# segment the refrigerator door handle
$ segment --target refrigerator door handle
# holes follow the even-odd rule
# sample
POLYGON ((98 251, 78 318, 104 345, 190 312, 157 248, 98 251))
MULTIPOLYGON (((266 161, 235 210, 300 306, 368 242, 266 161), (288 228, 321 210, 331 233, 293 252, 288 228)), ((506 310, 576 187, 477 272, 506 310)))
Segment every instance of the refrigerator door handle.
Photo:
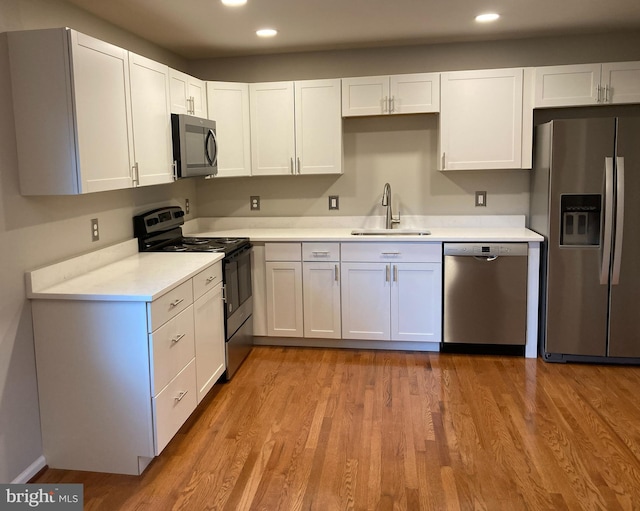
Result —
POLYGON ((617 177, 616 182, 616 211, 615 238, 613 255, 612 285, 619 284, 622 250, 624 219, 624 157, 617 157, 616 160, 617 177))
POLYGON ((605 157, 605 198, 604 227, 604 231, 601 258, 600 281, 601 286, 609 284, 609 276, 611 257, 613 226, 613 157, 605 157))

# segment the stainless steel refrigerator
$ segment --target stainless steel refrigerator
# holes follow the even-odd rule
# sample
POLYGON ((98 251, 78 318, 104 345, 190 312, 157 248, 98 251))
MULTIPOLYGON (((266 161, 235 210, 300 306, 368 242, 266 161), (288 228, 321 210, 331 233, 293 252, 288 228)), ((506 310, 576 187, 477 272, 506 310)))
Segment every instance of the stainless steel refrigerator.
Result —
POLYGON ((542 254, 540 329, 542 356, 549 361, 598 361, 640 363, 640 118, 633 117, 555 120, 536 127, 535 163, 532 175, 529 227, 545 237, 542 254))

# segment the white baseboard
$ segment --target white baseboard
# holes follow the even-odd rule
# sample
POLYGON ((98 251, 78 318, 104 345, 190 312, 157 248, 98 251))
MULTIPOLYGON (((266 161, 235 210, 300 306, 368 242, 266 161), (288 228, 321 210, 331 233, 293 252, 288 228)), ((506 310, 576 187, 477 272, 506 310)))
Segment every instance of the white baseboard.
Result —
POLYGON ((25 484, 37 474, 41 470, 46 466, 46 461, 44 456, 40 456, 28 467, 11 482, 11 484, 25 484))

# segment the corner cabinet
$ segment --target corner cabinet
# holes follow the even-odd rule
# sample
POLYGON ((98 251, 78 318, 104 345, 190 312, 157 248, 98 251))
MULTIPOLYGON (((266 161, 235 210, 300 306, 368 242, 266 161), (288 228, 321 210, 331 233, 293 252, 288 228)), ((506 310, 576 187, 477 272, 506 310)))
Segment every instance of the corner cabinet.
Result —
POLYGON ((640 62, 616 62, 618 63, 589 64, 538 67, 535 71, 535 107, 548 107, 581 106, 608 104, 640 103, 640 62))
POLYGON ((441 73, 440 153, 440 170, 495 169, 517 169, 523 167, 523 85, 524 69, 508 69, 441 73))
POLYGON ((8 37, 21 193, 25 195, 65 195, 104 191, 172 181, 170 127, 168 117, 168 71, 166 67, 130 53, 123 49, 69 29, 46 29, 42 30, 9 32, 8 37), (34 139, 38 149, 34 151, 34 139))
POLYGON ((285 175, 338 174, 342 173, 342 128, 340 94, 340 79, 311 81, 257 83, 249 85, 251 132, 252 175, 285 175))
POLYGON ((215 178, 251 176, 250 116, 249 109, 249 85, 245 83, 223 82, 210 82, 206 82, 208 118, 215 121, 219 146, 218 161, 218 173, 215 178))
POLYGON ((419 73, 398 75, 346 78, 342 79, 342 117, 418 113, 436 113, 440 111, 440 73, 419 73))
POLYGON ((225 370, 221 263, 217 262, 152 301, 33 299, 32 307, 41 422, 44 454, 50 467, 137 475, 143 472, 154 456, 159 455, 225 370))
POLYGON ((441 342, 442 283, 442 264, 441 243, 341 243, 341 254, 342 338, 346 339, 441 342))

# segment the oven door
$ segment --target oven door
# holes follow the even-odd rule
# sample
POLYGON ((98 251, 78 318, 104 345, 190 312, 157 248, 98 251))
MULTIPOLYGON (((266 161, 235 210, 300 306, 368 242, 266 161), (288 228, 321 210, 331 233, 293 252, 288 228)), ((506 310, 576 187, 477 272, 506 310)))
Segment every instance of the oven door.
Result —
POLYGON ((248 246, 223 259, 224 266, 225 302, 226 340, 230 339, 234 334, 252 313, 251 265, 251 245, 248 246))

